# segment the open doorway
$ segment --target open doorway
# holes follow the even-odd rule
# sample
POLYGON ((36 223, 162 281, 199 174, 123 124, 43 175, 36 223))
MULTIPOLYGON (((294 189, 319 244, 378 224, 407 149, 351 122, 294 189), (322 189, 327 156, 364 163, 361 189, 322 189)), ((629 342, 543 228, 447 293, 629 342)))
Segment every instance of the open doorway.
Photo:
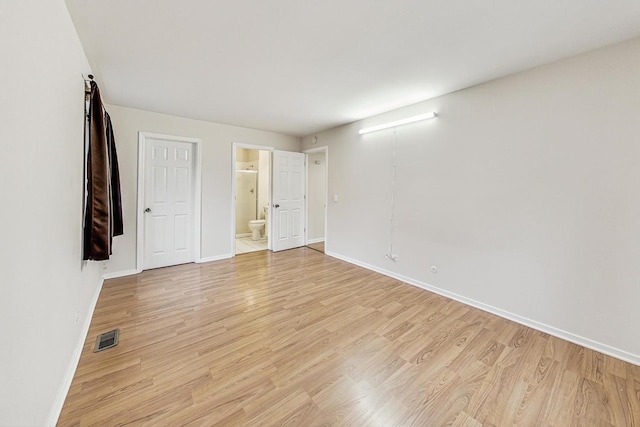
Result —
POLYGON ((324 253, 326 242, 326 218, 327 196, 328 147, 319 147, 305 151, 307 158, 307 223, 306 246, 310 248, 324 253))
POLYGON ((271 184, 271 154, 270 150, 235 146, 234 182, 235 186, 235 228, 234 232, 235 248, 235 254, 265 250, 269 249, 269 212, 271 184))

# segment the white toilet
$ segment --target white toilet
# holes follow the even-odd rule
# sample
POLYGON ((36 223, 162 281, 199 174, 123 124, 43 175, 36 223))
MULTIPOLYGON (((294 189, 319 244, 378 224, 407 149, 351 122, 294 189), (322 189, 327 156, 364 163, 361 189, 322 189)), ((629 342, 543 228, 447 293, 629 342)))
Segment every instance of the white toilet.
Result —
POLYGON ((250 220, 249 223, 249 227, 252 232, 252 240, 255 241, 259 240, 261 237, 261 231, 264 229, 265 225, 265 220, 250 220))

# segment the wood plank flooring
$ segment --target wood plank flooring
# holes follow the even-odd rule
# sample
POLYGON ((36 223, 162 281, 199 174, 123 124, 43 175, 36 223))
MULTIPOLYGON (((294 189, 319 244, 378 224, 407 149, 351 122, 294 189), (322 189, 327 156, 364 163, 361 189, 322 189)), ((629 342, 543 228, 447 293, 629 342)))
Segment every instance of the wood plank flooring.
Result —
POLYGON ((148 271, 138 275, 106 281, 100 296, 81 359, 59 421, 59 426, 134 425, 159 426, 444 426, 640 426, 640 368, 336 259, 307 248, 275 253, 264 251, 240 255, 232 259, 203 264, 191 264, 148 271), (120 344, 114 348, 93 354, 96 334, 120 327, 120 344))
POLYGON ((311 249, 324 253, 325 251, 324 246, 325 248, 325 243, 323 240, 322 242, 312 243, 307 244, 306 246, 311 249))

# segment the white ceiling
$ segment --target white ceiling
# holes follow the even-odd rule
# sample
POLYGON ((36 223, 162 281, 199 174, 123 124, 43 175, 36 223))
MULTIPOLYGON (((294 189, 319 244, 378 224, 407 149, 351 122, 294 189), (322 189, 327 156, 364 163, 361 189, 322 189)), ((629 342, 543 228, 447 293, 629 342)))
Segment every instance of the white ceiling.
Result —
POLYGON ((548 62, 640 35, 640 1, 632 0, 196 0, 67 0, 67 5, 106 102, 114 104, 197 119, 302 136, 447 93, 548 62))

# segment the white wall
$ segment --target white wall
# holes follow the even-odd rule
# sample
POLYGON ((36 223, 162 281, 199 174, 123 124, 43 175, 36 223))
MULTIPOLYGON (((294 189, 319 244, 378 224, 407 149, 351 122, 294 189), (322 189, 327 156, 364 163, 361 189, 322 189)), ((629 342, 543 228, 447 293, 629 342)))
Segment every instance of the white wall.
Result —
POLYGON ((198 138, 202 140, 202 218, 201 255, 203 259, 231 256, 232 217, 232 151, 234 142, 274 147, 278 149, 300 152, 301 138, 286 135, 189 119, 112 105, 106 105, 113 123, 118 153, 122 187, 122 198, 125 234, 114 239, 114 254, 109 263, 108 274, 136 270, 136 208, 138 131, 162 134, 198 138))
MULTIPOLYGON (((460 297, 506 315, 566 337, 640 363, 640 261, 640 38, 488 83, 318 134, 330 148, 329 194, 339 194, 339 202, 328 202, 328 238, 333 254, 460 297), (397 128, 397 183, 394 250, 400 257, 396 264, 384 258, 389 245, 392 156, 392 130, 358 136, 358 129, 427 111, 438 111, 439 118, 397 128), (430 265, 439 267, 436 275, 429 271, 430 265)), ((306 137, 302 148, 312 148, 311 137, 306 137)))
POLYGON ((313 241, 320 241, 324 240, 325 234, 325 212, 326 190, 326 161, 325 152, 317 152, 308 154, 307 171, 308 181, 307 188, 308 192, 307 196, 308 204, 308 222, 307 239, 313 241), (321 164, 315 164, 317 160, 321 164))
POLYGON ((55 422, 75 366, 100 280, 102 263, 81 263, 83 172, 83 143, 84 85, 81 73, 88 74, 90 69, 63 1, 23 0, 2 3, 0 7, 0 51, 3 55, 0 70, 0 140, 2 148, 0 167, 2 173, 0 221, 4 224, 0 241, 0 325, 0 426, 42 426, 55 422))

